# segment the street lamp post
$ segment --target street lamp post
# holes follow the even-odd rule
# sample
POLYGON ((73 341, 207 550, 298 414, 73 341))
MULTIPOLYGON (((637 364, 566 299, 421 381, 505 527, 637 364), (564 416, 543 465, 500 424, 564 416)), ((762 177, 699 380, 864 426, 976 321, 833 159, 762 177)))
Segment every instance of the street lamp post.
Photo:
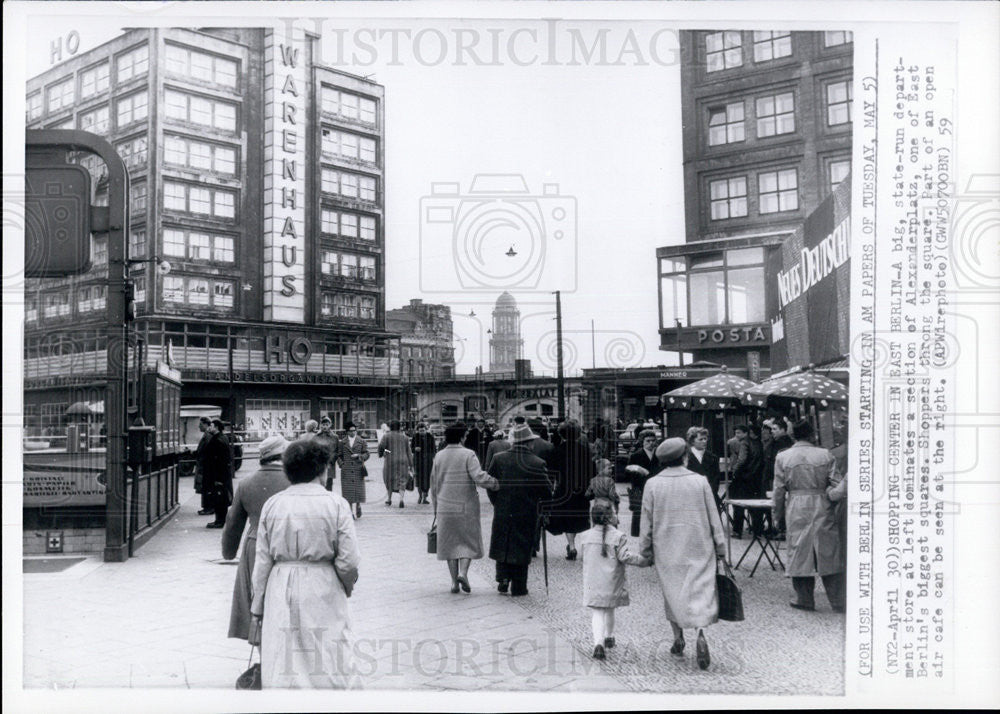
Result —
POLYGON ((555 291, 556 301, 557 343, 557 392, 558 420, 561 422, 565 420, 565 387, 563 365, 562 317, 561 314, 561 295, 560 291, 555 291))

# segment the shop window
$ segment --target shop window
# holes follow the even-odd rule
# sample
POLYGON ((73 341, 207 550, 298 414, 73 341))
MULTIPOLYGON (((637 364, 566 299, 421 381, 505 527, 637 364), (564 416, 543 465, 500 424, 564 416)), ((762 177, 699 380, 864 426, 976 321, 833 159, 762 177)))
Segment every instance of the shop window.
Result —
POLYGON ((661 291, 662 329, 676 329, 678 320, 683 327, 764 322, 765 316, 764 248, 757 247, 721 252, 690 255, 686 261, 682 258, 661 258, 661 291))

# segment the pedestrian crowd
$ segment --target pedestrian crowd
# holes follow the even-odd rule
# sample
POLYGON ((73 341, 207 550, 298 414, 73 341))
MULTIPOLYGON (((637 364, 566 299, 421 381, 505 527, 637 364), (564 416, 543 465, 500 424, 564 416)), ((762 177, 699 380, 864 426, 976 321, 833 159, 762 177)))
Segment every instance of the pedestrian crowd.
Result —
MULTIPOLYGON (((497 592, 514 597, 527 596, 529 568, 545 533, 566 538, 566 560, 581 560, 582 603, 590 611, 595 658, 604 660, 615 645, 615 609, 630 604, 625 566, 653 567, 662 592, 665 616, 673 633, 672 655, 684 656, 686 630, 696 630, 696 661, 703 670, 711 664, 705 629, 720 618, 715 575, 727 552, 727 535, 740 539, 746 525, 754 535, 787 539, 787 569, 795 594, 791 607, 815 610, 814 581, 818 574, 834 611, 844 611, 845 458, 815 445, 812 422, 803 419, 790 426, 783 416, 737 427, 722 459, 709 449, 709 430, 694 426, 682 436, 662 439, 655 429, 640 430, 626 465, 632 545, 620 524, 614 431, 599 420, 586 434, 575 420, 562 422, 550 437, 545 423, 518 416, 506 433, 478 419, 469 429, 462 422, 447 426, 440 449, 425 424, 416 424, 410 437, 396 420, 385 426, 377 446, 386 490, 386 506, 405 507, 405 492, 416 490, 419 504, 432 505, 437 560, 446 561, 453 594, 472 592, 467 574, 472 560, 488 557, 494 561, 497 592), (484 489, 493 509, 489 547, 484 549, 478 489, 484 489), (763 498, 773 494, 771 514, 729 505, 728 499, 763 498)), ((260 681, 264 687, 353 687, 348 648, 348 600, 358 576, 359 559, 354 522, 362 516, 369 449, 351 422, 339 437, 327 418, 306 423, 302 436, 290 443, 278 435, 260 442, 259 469, 233 489, 233 454, 219 421, 206 423, 196 455, 204 515, 215 515, 209 527, 222 528, 222 556, 231 560, 240 552, 228 634, 261 646, 260 681), (314 628, 326 628, 322 668, 312 661, 289 667, 317 647, 306 639, 314 628), (332 490, 340 467, 340 496, 332 490)))

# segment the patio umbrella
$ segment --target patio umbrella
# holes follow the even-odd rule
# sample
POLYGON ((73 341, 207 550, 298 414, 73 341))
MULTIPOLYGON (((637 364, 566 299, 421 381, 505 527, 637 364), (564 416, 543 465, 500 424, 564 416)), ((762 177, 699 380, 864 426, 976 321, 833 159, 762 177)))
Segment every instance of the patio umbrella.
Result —
POLYGON ((96 402, 90 402, 78 401, 68 407, 64 414, 69 416, 82 415, 88 416, 104 413, 104 405, 102 401, 96 402))
POLYGON ((764 381, 760 384, 749 386, 741 397, 744 404, 757 407, 764 407, 782 400, 812 400, 819 406, 826 408, 839 407, 849 399, 847 389, 840 383, 811 371, 802 371, 764 381))
POLYGON ((725 372, 705 378, 663 394, 666 409, 715 410, 737 407, 745 391, 755 386, 754 382, 725 372))

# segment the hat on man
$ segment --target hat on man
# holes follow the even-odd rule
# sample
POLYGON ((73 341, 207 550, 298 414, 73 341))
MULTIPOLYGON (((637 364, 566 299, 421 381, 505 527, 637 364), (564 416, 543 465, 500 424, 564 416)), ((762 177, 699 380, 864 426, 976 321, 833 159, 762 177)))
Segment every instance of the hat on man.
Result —
POLYGON ((664 440, 655 450, 655 457, 661 463, 673 461, 679 458, 684 454, 686 447, 686 441, 682 438, 675 437, 664 440))
POLYGON ((262 461, 268 458, 283 454, 289 443, 280 435, 274 435, 264 439, 259 446, 259 459, 262 461))
POLYGON ((515 444, 528 442, 537 438, 531 429, 526 425, 518 425, 512 430, 513 442, 515 444))

